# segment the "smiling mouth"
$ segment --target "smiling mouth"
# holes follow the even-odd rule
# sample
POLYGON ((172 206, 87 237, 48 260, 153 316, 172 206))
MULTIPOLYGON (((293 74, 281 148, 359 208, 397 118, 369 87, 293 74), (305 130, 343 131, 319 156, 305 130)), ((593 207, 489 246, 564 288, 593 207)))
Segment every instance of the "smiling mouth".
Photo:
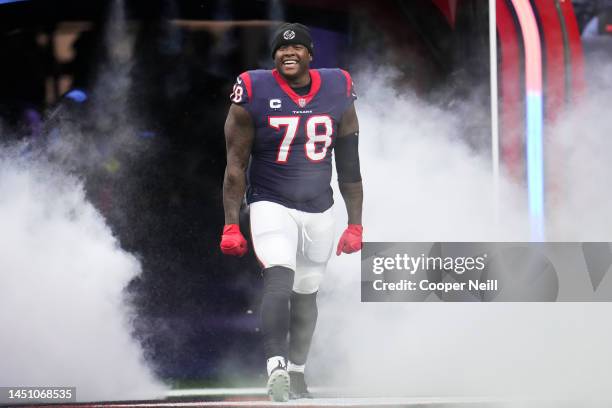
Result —
POLYGON ((282 65, 286 67, 293 67, 298 65, 297 61, 293 60, 288 60, 290 61, 284 61, 282 65))

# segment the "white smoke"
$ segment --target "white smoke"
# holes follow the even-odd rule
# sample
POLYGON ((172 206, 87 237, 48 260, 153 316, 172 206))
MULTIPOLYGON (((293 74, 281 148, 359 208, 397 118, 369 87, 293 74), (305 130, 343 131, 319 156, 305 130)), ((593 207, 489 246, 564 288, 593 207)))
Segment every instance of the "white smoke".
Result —
MULTIPOLYGON (((320 298, 319 320, 310 359, 308 377, 313 384, 345 386, 362 395, 542 397, 551 400, 610 398, 609 381, 612 375, 612 356, 607 345, 612 342, 611 305, 604 303, 360 303, 360 255, 341 255, 330 262, 320 298)), ((462 143, 462 117, 421 102, 416 96, 395 91, 392 73, 378 71, 356 81, 362 95, 356 104, 360 121, 360 151, 364 189, 364 237, 366 241, 529 241, 525 189, 503 177, 500 183, 499 216, 496 216, 489 158, 475 153, 462 143)), ((583 106, 560 130, 561 140, 572 145, 567 170, 567 196, 555 211, 553 236, 571 240, 611 238, 609 218, 602 222, 611 201, 602 181, 610 174, 609 150, 610 120, 602 113, 605 108, 602 103, 599 109, 583 106), (578 129, 597 123, 597 133, 577 138, 578 129)), ((337 190, 338 236, 346 223, 344 205, 337 190)))
POLYGON ((0 270, 0 324, 2 328, 0 339, 0 384, 4 386, 76 386, 78 400, 128 399, 158 397, 164 389, 144 362, 140 345, 131 335, 130 310, 125 301, 124 290, 128 282, 140 273, 140 264, 133 256, 123 251, 102 217, 86 199, 82 183, 49 164, 17 158, 14 149, 3 148, 0 154, 0 270))
POLYGON ((612 151, 612 118, 609 113, 612 94, 612 59, 596 56, 588 62, 597 69, 591 68, 586 93, 567 109, 553 128, 548 139, 548 145, 551 152, 547 157, 550 163, 547 176, 554 184, 554 188, 550 193, 554 203, 551 213, 551 233, 556 240, 595 241, 612 241, 612 218, 609 214, 612 203, 612 193, 608 188, 612 166, 610 155, 612 151))
POLYGON ((487 157, 479 156, 462 143, 464 129, 461 116, 421 102, 415 95, 400 93, 392 84, 395 74, 386 70, 367 74, 367 83, 357 103, 361 130, 360 152, 364 177, 365 200, 364 219, 368 241, 389 241, 416 240, 420 241, 459 240, 467 241, 523 240, 529 238, 525 216, 520 209, 524 194, 520 188, 502 179, 500 190, 502 191, 500 217, 496 215, 491 167, 487 157))
POLYGON ((139 149, 128 104, 131 79, 133 37, 128 34, 122 0, 115 0, 112 5, 106 35, 108 58, 103 62, 90 101, 94 114, 89 117, 58 115, 52 125, 61 137, 44 147, 55 164, 48 162, 43 151, 25 149, 25 146, 0 146, 0 306, 0 338, 0 386, 75 386, 78 401, 160 398, 166 388, 144 360, 144 352, 134 336, 133 315, 125 290, 129 282, 141 273, 141 263, 132 255, 124 251, 101 215, 86 198, 83 181, 67 173, 78 168, 89 176, 101 171, 101 161, 114 156, 127 157, 139 149), (92 143, 94 134, 103 140, 97 147, 92 143), (78 125, 87 124, 88 134, 78 125))

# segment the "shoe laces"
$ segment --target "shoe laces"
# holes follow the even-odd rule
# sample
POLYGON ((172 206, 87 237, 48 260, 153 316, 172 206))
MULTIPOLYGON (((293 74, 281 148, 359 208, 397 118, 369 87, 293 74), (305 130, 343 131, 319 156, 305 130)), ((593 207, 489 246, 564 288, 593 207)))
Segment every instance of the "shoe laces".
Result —
POLYGON ((282 369, 282 370, 286 370, 286 366, 280 361, 278 361, 278 363, 277 367, 276 367, 270 372, 272 373, 277 370, 282 369))

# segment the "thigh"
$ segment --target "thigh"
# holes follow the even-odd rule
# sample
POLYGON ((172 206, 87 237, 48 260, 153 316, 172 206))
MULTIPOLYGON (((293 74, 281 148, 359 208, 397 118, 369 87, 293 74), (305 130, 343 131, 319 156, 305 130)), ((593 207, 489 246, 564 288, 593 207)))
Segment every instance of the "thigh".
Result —
POLYGON ((325 270, 333 249, 334 239, 334 221, 330 209, 324 213, 305 215, 302 230, 301 238, 303 241, 303 252, 301 246, 298 251, 297 265, 294 282, 293 290, 298 293, 303 294, 309 294, 318 291, 319 287, 324 275, 325 270))
POLYGON ((260 263, 266 268, 274 266, 283 266, 296 271, 296 257, 298 241, 298 228, 296 223, 290 214, 289 209, 279 204, 265 201, 261 201, 250 204, 250 219, 252 240, 256 255, 260 263))
POLYGON ((303 226, 303 230, 301 236, 304 241, 303 250, 303 255, 306 260, 315 263, 327 263, 332 253, 334 241, 334 222, 332 210, 328 209, 326 212, 320 213, 305 214, 303 226))

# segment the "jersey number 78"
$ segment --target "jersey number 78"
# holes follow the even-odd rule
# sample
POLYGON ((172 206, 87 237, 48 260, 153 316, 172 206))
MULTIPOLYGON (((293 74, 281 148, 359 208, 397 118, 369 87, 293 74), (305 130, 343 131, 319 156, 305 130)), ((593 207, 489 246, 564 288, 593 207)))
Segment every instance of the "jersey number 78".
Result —
MULTIPOLYGON (((327 115, 315 115, 310 117, 306 120, 305 127, 306 142, 304 146, 305 155, 310 161, 317 162, 322 160, 326 157, 327 151, 332 142, 333 128, 333 123, 331 117, 327 115), (318 152, 316 143, 324 144, 318 152), (322 128, 322 132, 316 133, 322 128)), ((280 163, 287 163, 291 148, 291 146, 298 131, 301 119, 301 116, 277 116, 268 118, 269 126, 279 131, 281 126, 285 127, 285 131, 278 149, 277 157, 276 161, 280 163)))

